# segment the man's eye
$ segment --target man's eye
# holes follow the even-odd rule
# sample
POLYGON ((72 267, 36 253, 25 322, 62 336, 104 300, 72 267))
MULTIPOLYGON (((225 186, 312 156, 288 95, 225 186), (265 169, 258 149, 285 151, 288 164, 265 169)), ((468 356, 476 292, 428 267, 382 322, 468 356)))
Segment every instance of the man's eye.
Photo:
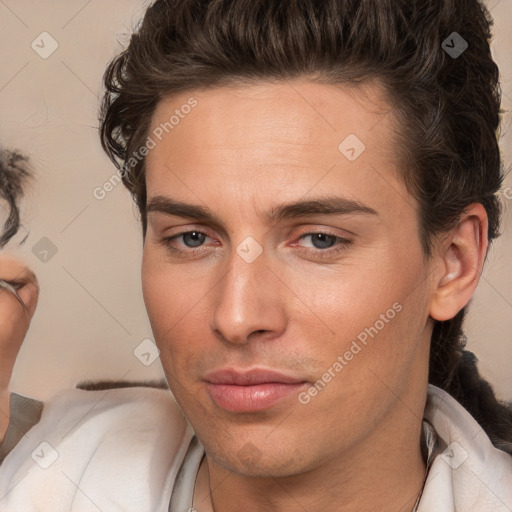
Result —
POLYGON ((309 232, 311 233, 306 233, 300 236, 299 240, 311 239, 310 240, 314 249, 305 248, 305 252, 315 257, 325 258, 334 256, 346 249, 346 247, 352 243, 352 241, 333 234, 320 232, 309 232))
MULTIPOLYGON (((352 241, 336 235, 322 232, 311 232, 300 235, 299 240, 310 239, 313 248, 310 248, 300 245, 305 252, 315 257, 332 257, 345 249, 352 241)), ((194 230, 176 234, 171 237, 164 238, 161 243, 171 251, 177 254, 188 255, 203 251, 202 247, 205 243, 206 239, 211 238, 206 234, 198 230, 194 230)))
POLYGON ((181 254, 188 254, 196 252, 194 249, 200 248, 208 237, 206 234, 195 230, 180 233, 162 240, 162 243, 173 252, 181 254), (177 241, 182 241, 182 248, 176 245, 177 241))

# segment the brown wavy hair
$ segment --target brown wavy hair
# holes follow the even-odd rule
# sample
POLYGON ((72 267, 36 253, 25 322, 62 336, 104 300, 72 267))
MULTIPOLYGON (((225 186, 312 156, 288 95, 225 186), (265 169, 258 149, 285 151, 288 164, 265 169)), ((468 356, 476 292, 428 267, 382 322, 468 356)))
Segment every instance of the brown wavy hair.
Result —
POLYGON ((17 151, 11 151, 0 148, 0 208, 6 205, 6 219, 0 232, 0 249, 4 247, 16 234, 20 228, 21 221, 20 219, 19 202, 23 196, 26 184, 31 175, 28 158, 17 151))
MULTIPOLYGON (((419 232, 425 257, 430 257, 437 236, 455 226, 462 212, 473 203, 482 203, 488 215, 488 237, 490 241, 499 236, 500 204, 497 194, 503 182, 504 172, 498 144, 501 96, 498 67, 491 57, 492 18, 480 0, 159 0, 150 6, 126 49, 109 64, 104 76, 105 93, 100 116, 102 146, 119 170, 140 211, 144 237, 146 230, 146 195, 144 159, 128 165, 130 158, 146 141, 151 117, 158 102, 175 93, 225 85, 250 84, 259 81, 280 81, 306 77, 327 84, 363 84, 375 79, 382 84, 402 129, 395 136, 404 182, 418 202, 419 232), (445 42, 454 47, 453 38, 461 36, 469 46, 460 56, 449 55, 445 42)), ((431 343, 429 382, 445 390, 458 400, 477 420, 497 447, 512 453, 512 407, 498 400, 489 384, 480 377, 474 355, 464 349, 466 341, 462 328, 465 307, 451 320, 435 323, 431 343)))

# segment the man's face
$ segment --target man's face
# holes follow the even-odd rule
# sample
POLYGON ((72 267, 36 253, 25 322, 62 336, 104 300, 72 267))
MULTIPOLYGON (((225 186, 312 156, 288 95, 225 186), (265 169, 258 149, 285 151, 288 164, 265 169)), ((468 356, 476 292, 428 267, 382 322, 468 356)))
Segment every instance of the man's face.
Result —
POLYGON ((378 431, 390 437, 397 425, 419 429, 427 378, 429 341, 432 327, 428 317, 430 289, 429 270, 422 257, 415 203, 397 174, 398 148, 391 144, 394 115, 380 97, 377 85, 357 90, 297 81, 285 83, 220 88, 181 94, 158 103, 149 133, 155 143, 147 157, 148 227, 145 241, 142 274, 145 302, 168 382, 174 395, 208 453, 220 465, 239 474, 284 476, 307 471, 365 444, 378 431), (292 203, 326 200, 339 198, 341 208, 336 215, 290 208, 271 218, 271 214, 292 203), (209 210, 213 219, 179 216, 168 201, 177 201, 209 210), (278 372, 291 380, 253 372, 256 381, 231 380, 219 371, 228 369, 243 375, 257 369, 278 372))

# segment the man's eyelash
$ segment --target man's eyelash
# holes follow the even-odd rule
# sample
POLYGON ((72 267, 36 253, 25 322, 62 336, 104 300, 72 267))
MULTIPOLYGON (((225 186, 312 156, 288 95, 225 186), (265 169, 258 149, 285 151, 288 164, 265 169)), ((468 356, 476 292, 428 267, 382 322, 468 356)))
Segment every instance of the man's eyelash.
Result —
POLYGON ((299 240, 308 237, 316 235, 322 235, 327 236, 331 238, 336 242, 334 246, 324 249, 312 248, 302 248, 303 251, 321 259, 326 258, 331 258, 335 256, 345 250, 352 242, 351 240, 344 238, 334 234, 321 231, 316 232, 316 231, 305 233, 299 237, 299 240))
MULTIPOLYGON (((322 235, 330 237, 337 243, 333 246, 325 249, 313 248, 306 248, 302 247, 301 250, 306 253, 320 258, 320 259, 334 256, 346 249, 352 242, 352 241, 331 233, 320 231, 314 231, 312 232, 304 233, 297 239, 300 240, 316 235, 322 235)), ((195 233, 209 238, 209 234, 196 230, 192 230, 179 233, 161 240, 162 244, 173 253, 181 255, 193 255, 204 251, 203 247, 183 249, 175 246, 173 241, 188 234, 195 233)))
POLYGON ((202 235, 208 237, 209 235, 205 233, 198 230, 191 230, 176 234, 171 237, 164 238, 161 242, 164 246, 173 252, 179 254, 192 255, 198 252, 203 252, 204 250, 202 247, 196 248, 180 249, 173 245, 174 240, 183 236, 187 234, 194 233, 202 235))

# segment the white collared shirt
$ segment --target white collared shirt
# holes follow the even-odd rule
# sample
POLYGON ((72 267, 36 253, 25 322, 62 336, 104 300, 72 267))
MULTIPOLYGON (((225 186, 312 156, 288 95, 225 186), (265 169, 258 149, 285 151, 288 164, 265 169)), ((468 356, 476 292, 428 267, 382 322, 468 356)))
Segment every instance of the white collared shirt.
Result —
MULTIPOLYGON (((5 512, 145 512, 187 512, 191 509, 195 481, 204 450, 169 391, 143 387, 99 391, 67 390, 45 404, 39 422, 30 429, 9 453, 0 467, 0 511, 5 512)), ((473 417, 450 394, 429 384, 424 420, 433 426, 436 435, 430 437, 429 453, 431 457, 425 485, 417 506, 417 512, 512 512, 512 456, 494 447, 488 437, 473 417), (434 445, 443 450, 434 453, 434 445)))

